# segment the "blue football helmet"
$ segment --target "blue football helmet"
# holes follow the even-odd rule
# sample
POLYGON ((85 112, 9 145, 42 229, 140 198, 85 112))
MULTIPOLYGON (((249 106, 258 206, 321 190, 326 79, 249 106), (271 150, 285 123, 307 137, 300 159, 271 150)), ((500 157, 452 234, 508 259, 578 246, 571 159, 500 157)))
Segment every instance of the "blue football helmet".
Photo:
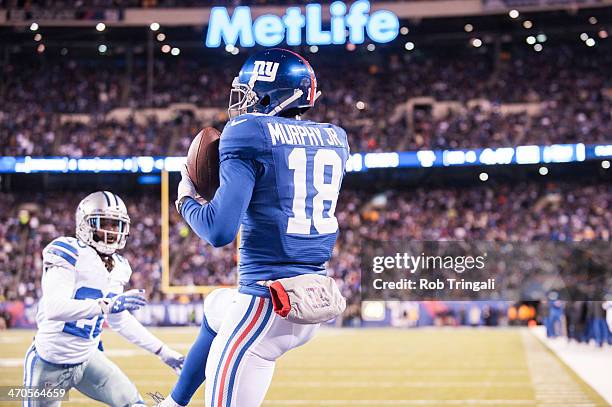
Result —
POLYGON ((259 52, 248 58, 242 67, 238 76, 234 78, 230 95, 228 114, 230 118, 246 113, 259 113, 268 115, 295 116, 300 115, 313 106, 320 93, 317 89, 317 81, 314 71, 305 58, 289 50, 275 48, 259 52))

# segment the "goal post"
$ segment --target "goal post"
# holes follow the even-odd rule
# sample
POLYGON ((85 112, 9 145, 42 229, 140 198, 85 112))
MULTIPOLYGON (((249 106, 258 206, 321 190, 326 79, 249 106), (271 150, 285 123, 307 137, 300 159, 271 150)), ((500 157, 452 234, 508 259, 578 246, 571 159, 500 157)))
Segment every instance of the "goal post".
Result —
MULTIPOLYGON (((164 169, 161 173, 161 263, 162 267, 161 284, 161 289, 164 294, 201 294, 206 295, 218 288, 227 286, 213 285, 171 285, 170 254, 170 208, 169 173, 164 169)), ((238 233, 235 242, 238 259, 238 250, 240 238, 240 233, 238 233)))

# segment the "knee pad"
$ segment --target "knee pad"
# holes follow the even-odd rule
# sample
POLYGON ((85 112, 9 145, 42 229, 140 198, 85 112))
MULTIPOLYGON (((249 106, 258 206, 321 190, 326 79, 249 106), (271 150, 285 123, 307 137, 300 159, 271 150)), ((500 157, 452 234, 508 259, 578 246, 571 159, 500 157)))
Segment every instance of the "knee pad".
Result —
POLYGON ((206 296, 204 303, 204 317, 209 327, 216 332, 218 332, 227 312, 229 309, 237 292, 237 289, 225 288, 221 288, 213 291, 206 296))

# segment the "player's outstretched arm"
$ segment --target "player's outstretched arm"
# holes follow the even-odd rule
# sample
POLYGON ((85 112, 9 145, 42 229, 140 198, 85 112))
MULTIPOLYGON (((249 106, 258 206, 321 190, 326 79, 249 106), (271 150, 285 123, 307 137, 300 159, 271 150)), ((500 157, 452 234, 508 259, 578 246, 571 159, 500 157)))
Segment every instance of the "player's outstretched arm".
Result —
POLYGON ((166 364, 175 371, 179 375, 183 365, 184 356, 170 348, 154 335, 136 319, 133 315, 126 311, 109 315, 107 319, 110 327, 121 335, 130 342, 156 355, 166 364))
POLYGON ((94 299, 83 299, 77 300, 72 298, 75 286, 76 275, 76 271, 68 267, 56 266, 46 267, 42 280, 42 287, 43 295, 41 303, 46 317, 50 320, 68 322, 83 319, 89 319, 102 314, 103 312, 98 300, 94 299))
POLYGON ((220 186, 212 200, 203 205, 191 198, 186 199, 180 210, 182 216, 199 237, 205 240, 215 247, 220 247, 231 243, 234 239, 240 226, 242 218, 249 204, 256 179, 256 170, 254 161, 236 158, 223 160, 220 165, 220 186))

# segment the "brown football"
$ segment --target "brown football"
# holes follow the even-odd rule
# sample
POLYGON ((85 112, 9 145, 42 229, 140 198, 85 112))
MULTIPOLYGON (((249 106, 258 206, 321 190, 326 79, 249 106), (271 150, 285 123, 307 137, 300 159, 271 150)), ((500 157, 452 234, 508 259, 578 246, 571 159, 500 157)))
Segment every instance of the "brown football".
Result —
POLYGON ((215 193, 218 188, 220 183, 219 174, 219 148, 220 132, 214 128, 210 127, 206 127, 197 134, 190 145, 187 156, 187 171, 199 195, 209 201, 213 198, 215 193))

